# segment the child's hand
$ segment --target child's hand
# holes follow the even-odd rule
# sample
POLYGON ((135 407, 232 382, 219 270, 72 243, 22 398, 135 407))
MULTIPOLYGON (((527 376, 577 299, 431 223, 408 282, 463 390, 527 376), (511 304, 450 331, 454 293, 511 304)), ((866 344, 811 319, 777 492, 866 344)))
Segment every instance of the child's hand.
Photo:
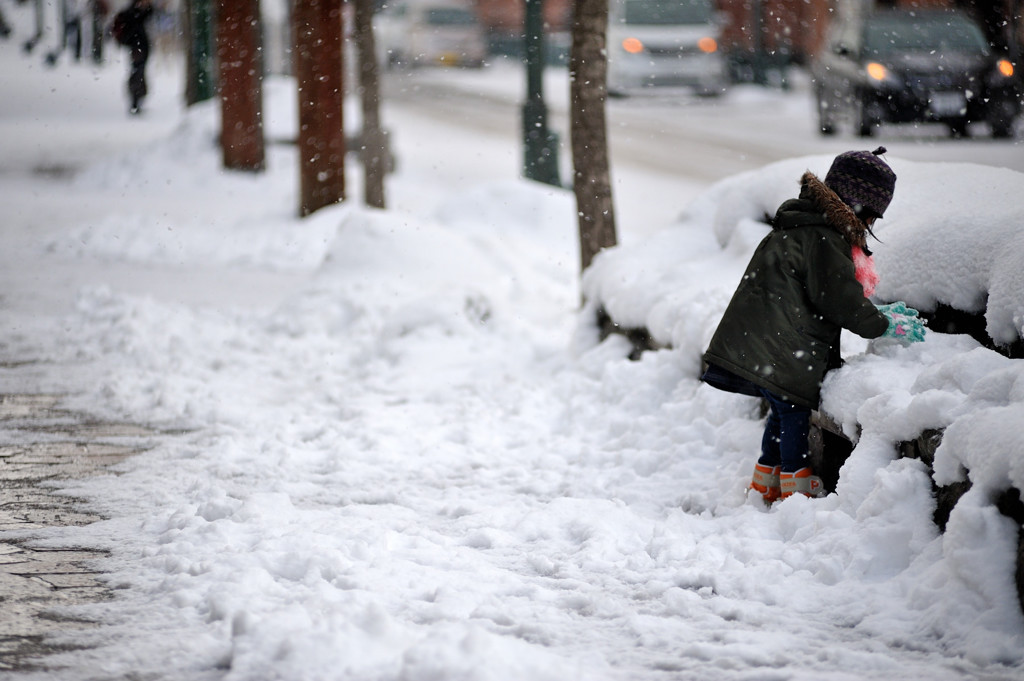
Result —
POLYGON ((878 310, 889 320, 889 328, 883 333, 883 337, 895 338, 904 344, 925 341, 925 330, 924 321, 919 318, 917 310, 907 307, 905 303, 901 301, 885 305, 877 306, 878 310))

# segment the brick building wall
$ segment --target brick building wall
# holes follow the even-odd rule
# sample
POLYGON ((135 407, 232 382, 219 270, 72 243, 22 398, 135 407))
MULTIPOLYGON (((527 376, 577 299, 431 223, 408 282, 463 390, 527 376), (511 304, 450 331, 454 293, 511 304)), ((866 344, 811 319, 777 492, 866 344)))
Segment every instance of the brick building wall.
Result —
MULTIPOLYGON (((481 22, 488 30, 499 33, 510 33, 517 34, 522 32, 525 12, 525 0, 476 0, 476 6, 481 22)), ((570 31, 573 0, 543 0, 543 13, 545 21, 550 31, 570 31)))

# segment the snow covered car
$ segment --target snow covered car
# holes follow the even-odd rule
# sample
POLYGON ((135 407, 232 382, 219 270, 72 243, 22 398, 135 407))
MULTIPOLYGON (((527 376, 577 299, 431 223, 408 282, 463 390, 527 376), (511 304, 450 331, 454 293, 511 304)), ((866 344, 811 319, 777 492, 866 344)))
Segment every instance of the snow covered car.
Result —
POLYGON ((977 24, 966 15, 955 11, 886 10, 840 19, 831 26, 826 46, 812 67, 820 133, 827 135, 835 134, 839 122, 848 122, 859 136, 870 136, 882 123, 938 122, 946 124, 955 136, 965 135, 969 123, 987 121, 994 137, 1011 137, 1019 106, 1013 63, 994 53, 977 24))
POLYGON ((728 80, 726 59, 719 48, 721 27, 711 0, 611 0, 607 35, 608 57, 608 93, 621 96, 643 89, 666 86, 688 87, 703 95, 718 95, 725 90, 728 80))
POLYGON ((374 27, 380 62, 387 67, 435 65, 451 66, 480 67, 484 64, 487 53, 486 36, 477 16, 470 6, 449 0, 420 0, 385 5, 374 17, 374 27))

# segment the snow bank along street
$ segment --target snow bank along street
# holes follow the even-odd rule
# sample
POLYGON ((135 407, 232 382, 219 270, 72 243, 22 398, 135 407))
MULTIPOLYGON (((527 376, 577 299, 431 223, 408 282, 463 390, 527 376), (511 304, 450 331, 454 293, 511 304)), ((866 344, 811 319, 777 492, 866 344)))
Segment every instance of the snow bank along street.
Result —
MULTIPOLYGON (((57 154, 50 142, 93 140, 64 173, 32 173, 38 163, 1 161, 4 226, 0 393, 60 394, 60 408, 179 434, 148 439, 149 449, 93 476, 60 484, 60 493, 86 500, 96 523, 32 532, 32 542, 49 547, 92 547, 106 554, 95 566, 115 597, 61 611, 100 625, 57 634, 44 671, 18 679, 530 679, 1024 679, 1024 622, 1013 584, 1019 527, 993 507, 994 492, 1024 485, 1023 380, 1019 364, 966 337, 935 332, 915 348, 872 346, 845 338, 848 365, 828 378, 824 406, 857 442, 833 495, 823 499, 792 498, 769 509, 743 494, 762 435, 757 403, 699 384, 699 357, 760 234, 762 214, 794 191, 805 168, 822 173, 829 156, 800 156, 707 186, 662 195, 684 215, 628 235, 579 282, 572 193, 518 180, 519 151, 504 139, 427 119, 397 104, 384 110, 399 160, 386 211, 365 210, 353 167, 348 203, 297 219, 295 148, 273 145, 264 175, 222 172, 213 102, 183 113, 158 97, 143 121, 125 120, 117 67, 40 70, 2 42, 2 61, 24 93, 3 124, 18 154, 57 154), (897 457, 896 443, 939 427, 946 431, 935 461, 935 483, 972 479, 942 534, 934 523, 931 471, 921 462, 897 457), (624 325, 644 326, 667 347, 630 362, 627 340, 597 335, 596 304, 624 325), (109 141, 122 130, 145 139, 109 141)), ((979 165, 915 162, 891 157, 900 182, 877 249, 882 295, 925 307, 936 300, 984 314, 989 334, 1002 343, 1021 333, 1023 174, 979 165)), ((294 125, 294 82, 268 78, 265 108, 270 138, 294 125)), ((154 92, 179 92, 176 66, 154 64, 154 92)), ((666 210, 627 201, 636 223, 666 210)), ((18 445, 19 431, 3 429, 3 445, 18 445)))

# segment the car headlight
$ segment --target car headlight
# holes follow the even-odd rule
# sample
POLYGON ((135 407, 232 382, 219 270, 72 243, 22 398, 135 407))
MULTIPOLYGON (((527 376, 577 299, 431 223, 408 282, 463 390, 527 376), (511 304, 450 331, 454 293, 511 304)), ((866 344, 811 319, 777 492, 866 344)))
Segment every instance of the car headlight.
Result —
POLYGON ((989 87, 999 88, 1003 88, 1009 85, 1015 73, 1015 67, 1008 59, 1002 58, 995 63, 994 68, 987 74, 986 81, 989 87))
POLYGON ((869 81, 876 86, 889 85, 899 85, 900 81, 898 77, 889 69, 879 62, 870 62, 865 65, 865 70, 869 81))

